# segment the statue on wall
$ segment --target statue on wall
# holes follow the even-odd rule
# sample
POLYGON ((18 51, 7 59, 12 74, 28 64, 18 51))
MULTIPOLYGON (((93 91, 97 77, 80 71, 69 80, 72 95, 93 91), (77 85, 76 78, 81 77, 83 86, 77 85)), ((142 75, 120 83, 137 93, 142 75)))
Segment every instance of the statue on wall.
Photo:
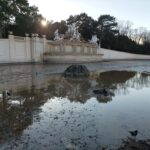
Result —
POLYGON ((101 44, 98 38, 97 39, 97 35, 92 35, 92 37, 90 41, 89 39, 89 43, 97 45, 97 48, 100 49, 101 48, 101 44))
POLYGON ((92 35, 92 37, 90 41, 88 42, 95 44, 99 44, 97 43, 98 41, 97 35, 92 35))
POLYGON ((73 25, 68 25, 68 29, 67 34, 68 32, 71 36, 70 40, 77 39, 79 42, 80 40, 81 34, 78 32, 78 28, 77 28, 75 23, 71 24, 73 25))
POLYGON ((54 33, 54 40, 57 41, 61 40, 60 34, 59 33, 57 28, 56 31, 54 33))

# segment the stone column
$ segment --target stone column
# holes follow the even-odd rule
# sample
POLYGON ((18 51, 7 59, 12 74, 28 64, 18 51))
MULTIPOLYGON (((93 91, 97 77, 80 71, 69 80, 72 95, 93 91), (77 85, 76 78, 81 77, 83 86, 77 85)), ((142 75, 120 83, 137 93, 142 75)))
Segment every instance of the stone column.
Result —
POLYGON ((25 51, 26 57, 26 61, 29 61, 29 58, 31 62, 31 50, 30 41, 29 34, 27 32, 25 35, 25 51))
POLYGON ((35 58, 35 35, 33 33, 31 36, 31 62, 34 62, 35 61, 34 56, 35 58))
POLYGON ((101 53, 101 41, 98 45, 97 51, 97 55, 99 53, 101 53))
POLYGON ((38 62, 40 58, 39 49, 39 37, 38 36, 40 35, 36 34, 35 35, 35 42, 34 55, 35 53, 34 58, 35 62, 38 62))
POLYGON ((43 35, 43 53, 47 52, 46 51, 46 35, 43 35))
POLYGON ((44 53, 47 52, 47 44, 46 46, 47 42, 46 35, 41 36, 43 37, 43 50, 42 59, 41 57, 42 61, 44 61, 44 53))
POLYGON ((9 41, 9 62, 10 62, 14 61, 12 59, 13 55, 15 52, 15 45, 14 36, 12 31, 9 31, 9 37, 8 35, 9 41))

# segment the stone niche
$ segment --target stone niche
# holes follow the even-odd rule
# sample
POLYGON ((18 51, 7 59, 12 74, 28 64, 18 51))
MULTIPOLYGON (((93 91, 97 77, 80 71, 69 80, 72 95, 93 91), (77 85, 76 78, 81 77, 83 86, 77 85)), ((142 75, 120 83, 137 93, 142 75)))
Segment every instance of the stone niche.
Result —
POLYGON ((76 40, 71 40, 63 39, 63 40, 51 42, 52 43, 48 43, 48 45, 53 45, 48 47, 51 47, 51 52, 53 52, 53 54, 60 55, 60 53, 61 51, 61 54, 68 55, 94 55, 92 54, 96 55, 97 53, 97 46, 98 45, 94 44, 83 42, 76 40))

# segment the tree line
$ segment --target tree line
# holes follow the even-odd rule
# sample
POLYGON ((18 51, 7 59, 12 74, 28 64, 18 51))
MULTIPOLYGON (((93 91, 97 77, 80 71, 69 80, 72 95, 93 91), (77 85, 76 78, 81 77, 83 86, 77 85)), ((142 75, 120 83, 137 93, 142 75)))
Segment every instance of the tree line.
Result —
POLYGON ((92 36, 96 35, 98 39, 98 43, 102 48, 106 48, 133 53, 144 54, 150 54, 150 31, 143 27, 136 29, 132 28, 133 24, 129 21, 119 21, 113 16, 107 14, 105 15, 100 15, 98 19, 96 20, 89 16, 85 12, 77 15, 71 15, 67 20, 63 20, 59 22, 47 21, 39 12, 37 6, 30 6, 27 0, 0 0, 0 37, 8 37, 8 31, 13 31, 15 35, 22 36, 26 33, 36 33, 40 35, 38 36, 46 35, 49 40, 54 40, 54 32, 58 29, 59 34, 65 34, 68 29, 68 25, 74 24, 81 36, 81 41, 87 41, 91 40, 92 36), (48 23, 45 27, 41 25, 42 20, 44 20, 48 23))

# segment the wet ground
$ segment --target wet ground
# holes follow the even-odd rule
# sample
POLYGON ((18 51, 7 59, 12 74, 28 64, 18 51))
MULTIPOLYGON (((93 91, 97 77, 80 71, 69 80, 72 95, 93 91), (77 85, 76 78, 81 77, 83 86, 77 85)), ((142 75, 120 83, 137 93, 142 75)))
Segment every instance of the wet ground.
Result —
POLYGON ((11 65, 0 66, 0 150, 64 150, 68 149, 83 150, 119 149, 124 143, 121 141, 131 138, 134 142, 142 140, 146 140, 150 139, 150 98, 150 61, 117 61, 115 62, 108 62, 85 64, 90 71, 90 75, 88 78, 66 79, 61 75, 68 65, 69 64, 55 65, 11 65), (111 90, 114 94, 111 96, 102 96, 94 94, 92 90, 106 88, 111 90), (132 136, 129 131, 137 131, 139 132, 136 136, 132 136), (2 96, 3 92, 8 93, 8 96, 2 96))

